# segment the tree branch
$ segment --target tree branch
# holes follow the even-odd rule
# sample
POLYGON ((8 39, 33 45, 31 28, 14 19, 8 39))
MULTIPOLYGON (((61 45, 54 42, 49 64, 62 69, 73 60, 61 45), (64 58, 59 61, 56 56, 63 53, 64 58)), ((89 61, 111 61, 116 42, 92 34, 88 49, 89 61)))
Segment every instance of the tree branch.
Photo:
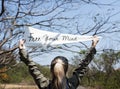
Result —
POLYGON ((12 52, 18 48, 18 46, 15 47, 6 51, 0 51, 0 55, 4 54, 5 53, 12 52))
POLYGON ((2 16, 2 15, 5 11, 4 4, 4 0, 2 0, 1 5, 2 5, 1 8, 0 16, 2 16))

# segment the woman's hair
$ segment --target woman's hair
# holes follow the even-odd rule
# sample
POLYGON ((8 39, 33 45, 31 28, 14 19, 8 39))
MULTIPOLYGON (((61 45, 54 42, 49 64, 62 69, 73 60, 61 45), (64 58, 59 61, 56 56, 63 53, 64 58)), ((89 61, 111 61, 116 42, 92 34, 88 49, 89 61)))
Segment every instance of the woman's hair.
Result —
POLYGON ((66 85, 67 81, 66 79, 66 75, 68 68, 68 61, 65 57, 61 56, 58 56, 54 58, 51 63, 51 67, 52 79, 52 89, 66 89, 66 85))

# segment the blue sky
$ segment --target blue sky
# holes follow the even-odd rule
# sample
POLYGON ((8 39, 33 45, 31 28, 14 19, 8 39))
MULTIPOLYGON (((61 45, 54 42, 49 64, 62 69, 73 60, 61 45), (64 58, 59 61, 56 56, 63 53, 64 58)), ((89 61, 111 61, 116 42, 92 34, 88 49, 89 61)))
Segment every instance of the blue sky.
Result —
MULTIPOLYGON (((108 24, 102 27, 104 28, 101 29, 105 29, 109 27, 112 22, 117 23, 119 24, 120 22, 120 13, 119 15, 120 9, 120 1, 118 0, 96 0, 96 3, 101 3, 101 5, 82 4, 81 5, 77 4, 74 5, 76 5, 72 11, 68 11, 67 13, 60 14, 64 16, 66 15, 67 17, 71 17, 75 15, 75 14, 79 16, 79 19, 73 21, 73 25, 71 25, 71 28, 67 30, 61 29, 61 32, 64 33, 69 33, 70 29, 71 31, 72 35, 73 34, 76 32, 72 29, 75 29, 76 25, 74 22, 79 22, 79 25, 82 26, 78 28, 82 30, 80 31, 84 33, 87 29, 88 29, 94 26, 95 23, 93 21, 94 17, 92 16, 98 15, 97 20, 98 21, 102 19, 106 19, 109 16, 113 15, 115 16, 113 16, 111 17, 108 24), (79 8, 80 9, 75 9, 75 8, 79 8), (117 15, 116 13, 118 13, 117 15), (116 14, 116 15, 114 15, 115 14, 116 14)), ((119 40, 119 35, 120 33, 106 34, 105 35, 104 33, 99 35, 103 37, 102 40, 101 38, 97 46, 97 49, 99 53, 102 49, 106 48, 107 49, 113 48, 111 49, 119 50, 120 48, 119 42, 115 40, 119 40)), ((41 55, 38 57, 34 57, 33 60, 38 63, 43 65, 50 64, 51 60, 55 57, 59 55, 67 57, 70 60, 74 55, 78 55, 75 53, 66 51, 58 50, 59 51, 48 53, 48 54, 46 53, 42 55, 41 55), (59 52, 60 51, 62 52, 59 52)), ((89 46, 87 47, 90 47, 90 42, 86 42, 85 44, 89 46)), ((79 49, 75 48, 71 48, 72 50, 79 51, 79 49)), ((43 28, 42 29, 46 30, 50 30, 52 29, 43 28)), ((35 19, 33 20, 36 21, 37 21, 38 18, 37 18, 35 19)), ((118 25, 117 29, 119 29, 119 25, 118 25)), ((89 34, 89 35, 93 35, 91 34, 93 33, 89 34)), ((54 11, 53 15, 55 13, 54 11)), ((48 16, 47 18, 49 18, 48 16)), ((118 66, 120 66, 119 64, 118 66)))
MULTIPOLYGON (((120 30, 120 0, 93 0, 95 3, 99 3, 100 5, 93 4, 79 3, 74 3, 67 5, 64 6, 64 8, 60 8, 55 10, 54 12, 44 16, 40 16, 40 18, 37 17, 37 16, 34 18, 28 16, 29 19, 26 19, 27 21, 32 22, 36 22, 49 19, 54 15, 57 17, 62 17, 66 16, 67 18, 71 18, 76 15, 77 19, 72 19, 67 21, 67 22, 63 20, 56 20, 53 22, 54 24, 58 23, 58 25, 61 25, 68 26, 68 29, 58 26, 58 28, 54 29, 53 28, 55 27, 44 27, 46 26, 37 27, 45 30, 46 30, 63 33, 67 33, 76 34, 77 31, 76 30, 77 25, 79 25, 79 29, 81 33, 83 33, 92 28, 95 24, 95 20, 99 21, 99 22, 104 20, 108 18, 109 16, 113 16, 109 19, 109 22, 101 28, 101 30, 112 28, 112 24, 113 24, 117 27, 116 28, 112 30, 120 30), (62 13, 56 15, 58 12, 64 10, 65 6, 66 8, 69 7, 70 7, 66 12, 62 12, 62 13), (71 8, 70 6, 74 6, 74 8, 71 8), (96 20, 95 18, 96 15, 96 20), (57 29, 59 30, 56 30, 57 29)), ((117 33, 112 33, 108 34, 104 33, 98 35, 103 37, 102 38, 96 47, 98 52, 101 52, 102 49, 109 49, 120 50, 120 43, 119 37, 120 39, 120 33, 116 32, 117 33)), ((34 57, 33 60, 38 63, 43 65, 48 64, 50 64, 51 60, 55 57, 59 55, 65 56, 66 57, 70 60, 74 55, 78 55, 74 52, 70 52, 62 50, 55 50, 55 52, 46 53, 38 57, 34 57)), ((8 2, 6 1, 5 5, 7 10, 11 13, 9 13, 10 16, 14 16, 16 13, 17 12, 13 13, 17 8, 16 8, 18 5, 8 1, 8 2), (13 8, 8 8, 11 7, 13 8)), ((37 7, 37 11, 40 13, 45 13, 44 10, 45 7, 46 11, 49 7, 49 10, 51 7, 51 10, 53 5, 54 7, 54 3, 50 2, 52 3, 44 4, 38 8, 40 8, 39 10, 37 7), (43 6, 44 8, 42 8, 43 6)), ((18 23, 26 23, 22 20, 24 20, 24 18, 20 18, 19 20, 18 18, 18 23)), ((80 49, 74 47, 69 50, 75 51, 79 51, 80 49)), ((85 42, 85 43, 89 48, 91 44, 91 42, 85 42)), ((24 8, 24 11, 26 11, 27 12, 29 10, 30 6, 24 8)), ((91 35, 94 33, 92 32, 88 34, 86 35, 91 35)), ((17 42, 19 38, 15 38, 17 42)), ((72 43, 74 44, 70 44, 70 45, 74 45, 77 43, 72 43)), ((13 45, 15 43, 14 39, 13 41, 13 45)), ((46 21, 44 24, 48 24, 46 21)), ((24 0, 20 2, 25 2, 24 0)), ((84 47, 83 44, 81 48, 84 47)), ((36 9, 33 9, 34 12, 36 9)), ((80 43, 76 44, 79 45, 80 45, 80 43)), ((23 7, 22 8, 21 10, 23 10, 23 7)), ((55 0, 51 0, 53 1, 55 0)), ((1 2, 0 4, 1 6, 1 2)), ((119 64, 118 66, 120 66, 119 64)))

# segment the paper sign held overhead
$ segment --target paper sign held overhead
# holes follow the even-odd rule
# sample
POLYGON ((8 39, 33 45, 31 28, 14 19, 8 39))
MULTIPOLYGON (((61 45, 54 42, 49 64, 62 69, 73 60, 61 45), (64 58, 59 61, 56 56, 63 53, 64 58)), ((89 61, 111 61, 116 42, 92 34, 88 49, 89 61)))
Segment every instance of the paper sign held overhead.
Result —
POLYGON ((29 46, 43 46, 41 45, 46 46, 50 46, 62 44, 73 43, 87 41, 91 41, 93 38, 93 36, 89 36, 79 35, 66 34, 58 33, 47 31, 36 29, 37 28, 28 27, 25 32, 24 37, 26 41, 26 45, 29 46))

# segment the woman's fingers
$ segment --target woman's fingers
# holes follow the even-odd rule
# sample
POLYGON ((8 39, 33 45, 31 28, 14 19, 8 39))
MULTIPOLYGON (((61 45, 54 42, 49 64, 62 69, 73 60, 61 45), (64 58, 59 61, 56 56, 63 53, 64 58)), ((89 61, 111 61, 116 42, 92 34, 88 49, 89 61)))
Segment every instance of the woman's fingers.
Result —
POLYGON ((19 43, 19 47, 20 49, 24 49, 24 42, 26 42, 22 39, 20 39, 19 43))

